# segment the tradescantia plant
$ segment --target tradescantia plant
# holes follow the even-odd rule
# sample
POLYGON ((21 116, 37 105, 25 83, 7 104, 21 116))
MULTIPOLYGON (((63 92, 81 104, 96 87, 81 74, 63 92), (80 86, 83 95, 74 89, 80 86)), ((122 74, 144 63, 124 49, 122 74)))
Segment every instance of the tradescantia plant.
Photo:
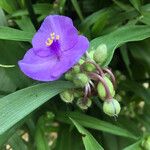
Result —
POLYGON ((149 100, 150 94, 149 86, 150 66, 149 58, 150 54, 150 23, 149 19, 150 15, 150 3, 146 0, 114 1, 100 0, 73 0, 69 1, 65 0, 37 0, 33 1, 29 0, 1 0, 0 3, 0 149, 27 150, 85 150, 150 150, 150 139, 149 112, 150 104, 149 100))

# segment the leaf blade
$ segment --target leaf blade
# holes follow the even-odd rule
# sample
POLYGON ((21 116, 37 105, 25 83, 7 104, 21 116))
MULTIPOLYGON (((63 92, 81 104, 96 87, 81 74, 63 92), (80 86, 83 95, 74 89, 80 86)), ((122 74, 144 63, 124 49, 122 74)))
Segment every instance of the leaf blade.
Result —
POLYGON ((50 84, 46 83, 40 84, 23 89, 8 95, 0 99, 0 114, 1 112, 0 121, 0 127, 1 125, 0 131, 0 135, 2 134, 10 128, 15 124, 25 117, 48 100, 62 91, 66 88, 71 88, 72 86, 73 85, 69 83, 71 82, 57 81, 50 84))
POLYGON ((111 33, 103 36, 96 38, 90 42, 90 46, 89 51, 93 51, 94 50, 101 44, 105 44, 107 46, 108 52, 108 56, 106 60, 103 64, 103 66, 107 66, 110 62, 113 56, 115 49, 121 45, 128 42, 134 41, 138 41, 143 40, 149 37, 150 37, 150 26, 146 25, 138 25, 130 26, 132 25, 127 25, 123 27, 122 27, 111 33))
POLYGON ((12 28, 8 27, 0 27, 0 39, 5 40, 21 41, 25 41, 30 42, 34 34, 35 33, 29 32, 27 32, 12 28))
POLYGON ((130 138, 135 139, 136 139, 138 138, 127 130, 119 127, 115 125, 109 123, 98 119, 90 116, 86 115, 76 112, 70 112, 64 113, 66 112, 60 112, 59 114, 59 111, 57 115, 56 113, 56 119, 63 122, 71 124, 70 123, 68 117, 69 119, 69 117, 74 119, 79 122, 82 126, 93 129, 100 131, 106 132, 116 135, 130 138))
POLYGON ((77 122, 73 119, 71 117, 70 119, 73 123, 79 132, 83 135, 85 136, 82 136, 82 139, 86 150, 92 150, 90 149, 95 150, 104 150, 101 146, 91 134, 90 132, 89 132, 85 129, 77 122))

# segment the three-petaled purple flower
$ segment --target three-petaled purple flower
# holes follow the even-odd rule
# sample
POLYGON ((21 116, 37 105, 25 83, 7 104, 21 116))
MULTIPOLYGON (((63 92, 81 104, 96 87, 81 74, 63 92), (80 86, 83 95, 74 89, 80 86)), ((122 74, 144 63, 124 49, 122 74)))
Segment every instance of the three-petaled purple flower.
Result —
POLYGON ((32 42, 33 48, 29 49, 25 55, 23 59, 18 62, 19 66, 24 73, 25 74, 31 78, 36 80, 43 81, 50 81, 57 80, 61 75, 67 71, 74 65, 75 65, 85 52, 88 49, 89 43, 86 37, 79 35, 77 29, 74 27, 71 19, 65 16, 55 15, 50 15, 45 19, 37 33, 33 36, 32 42))

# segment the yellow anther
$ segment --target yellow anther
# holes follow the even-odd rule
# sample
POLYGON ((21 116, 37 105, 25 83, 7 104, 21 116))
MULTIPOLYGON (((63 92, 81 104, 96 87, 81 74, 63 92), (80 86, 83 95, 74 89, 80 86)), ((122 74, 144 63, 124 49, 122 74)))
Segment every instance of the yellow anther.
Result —
POLYGON ((56 38, 53 36, 51 36, 51 39, 54 40, 56 38))
POLYGON ((49 38, 48 39, 46 42, 46 45, 49 46, 53 43, 53 40, 49 38))
POLYGON ((55 35, 55 33, 53 32, 49 35, 51 35, 51 37, 55 35))
POLYGON ((56 35, 56 40, 59 40, 60 39, 59 35, 56 35))

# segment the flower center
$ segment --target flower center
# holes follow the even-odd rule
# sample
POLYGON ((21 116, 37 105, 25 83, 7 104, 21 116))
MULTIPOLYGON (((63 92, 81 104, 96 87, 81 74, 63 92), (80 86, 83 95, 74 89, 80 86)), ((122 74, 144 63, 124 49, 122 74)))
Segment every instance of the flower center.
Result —
POLYGON ((48 46, 51 46, 54 41, 58 41, 60 39, 59 35, 55 35, 54 31, 53 33, 50 34, 50 36, 45 43, 47 47, 48 46))

